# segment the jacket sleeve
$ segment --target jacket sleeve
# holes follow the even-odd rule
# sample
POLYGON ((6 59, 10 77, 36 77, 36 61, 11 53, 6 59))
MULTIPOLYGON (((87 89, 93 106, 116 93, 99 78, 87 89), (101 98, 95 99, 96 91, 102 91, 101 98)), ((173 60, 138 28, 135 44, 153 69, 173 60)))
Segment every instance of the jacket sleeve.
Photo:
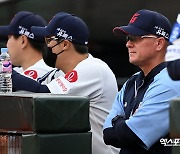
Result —
POLYGON ((126 125, 125 120, 124 118, 118 118, 113 126, 114 127, 110 127, 103 130, 103 137, 105 144, 114 146, 115 147, 119 148, 131 146, 135 146, 137 145, 142 146, 143 144, 143 143, 131 129, 126 125))

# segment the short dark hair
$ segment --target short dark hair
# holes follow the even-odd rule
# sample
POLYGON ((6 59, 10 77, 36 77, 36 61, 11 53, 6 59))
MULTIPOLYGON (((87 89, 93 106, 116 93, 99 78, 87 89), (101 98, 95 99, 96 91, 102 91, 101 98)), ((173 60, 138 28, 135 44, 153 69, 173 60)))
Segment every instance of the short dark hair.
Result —
POLYGON ((72 43, 75 49, 78 53, 83 54, 88 53, 88 47, 85 45, 81 45, 73 43, 72 43))
POLYGON ((39 42, 35 40, 28 38, 29 41, 32 47, 37 50, 41 52, 41 53, 45 50, 46 46, 45 42, 39 42))
MULTIPOLYGON (((45 42, 40 42, 27 37, 28 40, 32 47, 42 53, 43 53, 44 49, 45 51, 46 46, 45 42)), ((22 35, 13 35, 16 39, 20 37, 22 35)))

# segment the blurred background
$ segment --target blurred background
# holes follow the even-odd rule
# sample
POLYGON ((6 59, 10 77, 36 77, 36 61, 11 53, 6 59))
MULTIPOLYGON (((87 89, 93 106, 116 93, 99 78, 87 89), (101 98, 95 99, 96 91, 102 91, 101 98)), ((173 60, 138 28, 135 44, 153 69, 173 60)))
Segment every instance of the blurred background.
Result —
MULTIPOLYGON (((125 46, 125 38, 120 38, 112 34, 112 29, 117 26, 126 25, 131 17, 137 10, 142 9, 148 9, 160 12, 168 18, 173 25, 180 10, 180 1, 176 0, 151 0, 147 1, 143 0, 87 0, 0 0, 0 25, 8 25, 11 20, 15 14, 19 11, 31 11, 36 13, 44 17, 48 21, 57 13, 62 11, 75 14, 81 18, 85 21, 89 28, 90 33, 89 44, 89 52, 94 56, 99 58, 103 60, 108 64, 115 74, 118 82, 119 88, 121 87, 125 80, 138 70, 136 67, 129 63, 127 50, 125 46)), ((1 46, 5 46, 5 42, 1 41, 1 46)))

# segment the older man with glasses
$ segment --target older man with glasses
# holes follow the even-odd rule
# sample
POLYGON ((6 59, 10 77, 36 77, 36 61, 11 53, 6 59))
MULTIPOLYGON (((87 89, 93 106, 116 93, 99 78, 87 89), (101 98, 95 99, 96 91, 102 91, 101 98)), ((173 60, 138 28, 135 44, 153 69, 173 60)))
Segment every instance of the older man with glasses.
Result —
POLYGON ((115 147, 121 148, 120 154, 171 154, 171 147, 164 146, 163 139, 169 140, 169 103, 171 99, 180 96, 180 81, 174 81, 169 77, 166 66, 165 59, 166 50, 169 43, 168 42, 171 30, 171 25, 167 18, 161 14, 154 11, 146 10, 140 10, 134 14, 127 26, 115 27, 113 31, 117 36, 126 36, 127 40, 126 47, 128 48, 129 58, 129 62, 139 67, 140 71, 136 73, 125 83, 120 91, 117 95, 111 110, 105 121, 103 133, 104 135, 104 141, 107 145, 111 145, 115 147))

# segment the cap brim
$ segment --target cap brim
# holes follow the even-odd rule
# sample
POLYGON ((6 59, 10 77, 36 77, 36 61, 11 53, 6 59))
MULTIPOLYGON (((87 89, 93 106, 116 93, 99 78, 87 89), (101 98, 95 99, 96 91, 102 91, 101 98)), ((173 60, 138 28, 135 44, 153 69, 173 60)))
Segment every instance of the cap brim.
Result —
POLYGON ((9 27, 7 26, 0 26, 0 37, 8 37, 6 36, 10 35, 9 27))
POLYGON ((52 34, 48 32, 46 27, 41 27, 33 26, 32 25, 31 30, 35 35, 45 37, 51 36, 52 34))
POLYGON ((116 27, 113 29, 113 33, 119 36, 126 35, 140 36, 149 34, 149 32, 144 31, 141 29, 137 28, 133 26, 129 26, 131 25, 128 26, 116 27))

